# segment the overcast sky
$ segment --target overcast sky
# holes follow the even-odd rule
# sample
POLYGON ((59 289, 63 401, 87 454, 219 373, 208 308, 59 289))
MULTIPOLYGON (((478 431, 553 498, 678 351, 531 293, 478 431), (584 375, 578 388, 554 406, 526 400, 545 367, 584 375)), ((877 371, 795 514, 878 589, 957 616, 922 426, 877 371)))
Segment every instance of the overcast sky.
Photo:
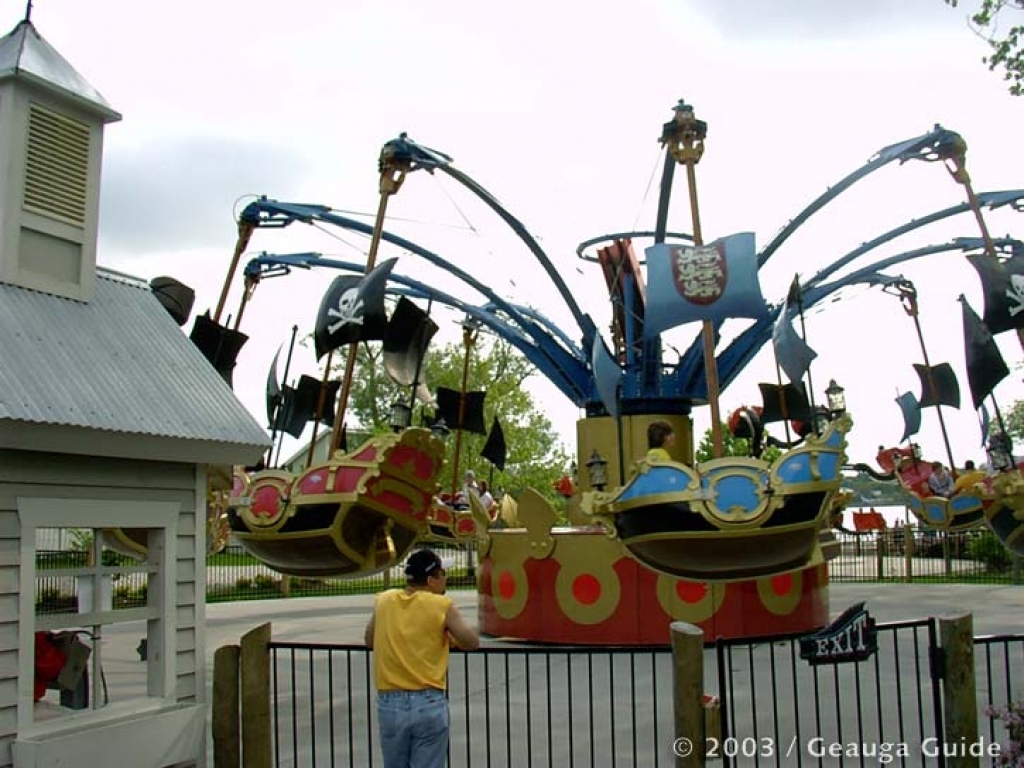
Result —
MULTIPOLYGON (((99 262, 145 278, 169 274, 197 289, 197 312, 215 305, 235 241, 234 214, 254 194, 360 212, 376 210, 378 149, 401 131, 454 157, 457 166, 488 188, 534 233, 602 328, 610 312, 597 266, 576 260, 576 243, 604 233, 654 226, 660 154, 657 138, 677 99, 685 98, 710 128, 697 179, 705 239, 753 230, 761 247, 812 200, 887 145, 929 131, 936 122, 960 132, 969 143, 968 161, 976 191, 1024 188, 1024 159, 1019 147, 1024 107, 980 61, 987 48, 966 26, 971 0, 954 10, 939 1, 656 0, 522 3, 258 1, 142 3, 125 0, 36 0, 32 18, 37 28, 125 117, 106 131, 99 262)), ((808 341, 821 355, 811 370, 818 399, 831 377, 845 386, 856 425, 850 440, 853 461, 871 460, 879 443, 894 444, 903 432, 895 394, 920 388, 911 364, 922 360, 914 328, 896 298, 865 292, 807 318, 808 341)), ((517 302, 533 304, 569 329, 568 315, 531 256, 482 205, 448 179, 416 173, 390 203, 391 227, 453 260, 517 302)), ((770 303, 779 301, 796 271, 806 277, 861 243, 913 218, 963 202, 963 191, 938 164, 913 163, 874 173, 810 220, 762 271, 762 290, 770 303)), ((945 411, 957 461, 984 459, 964 372, 959 292, 981 313, 980 284, 965 259, 953 254, 921 260, 900 270, 920 288, 923 332, 932 363, 949 361, 960 374, 964 408, 945 411)), ((294 324, 307 333, 331 274, 315 273, 264 282, 241 325, 252 338, 238 362, 236 391, 262 421, 263 385, 271 358, 294 324)), ((353 261, 365 260, 366 241, 354 235, 299 226, 255 233, 249 254, 312 251, 353 261)), ((722 411, 759 402, 756 382, 775 380, 772 354, 768 348, 722 396, 722 411)), ((873 259, 979 231, 967 215, 876 252, 873 259)), ((549 385, 535 388, 567 445, 572 442, 577 409, 549 385)), ((669 229, 690 230, 685 175, 677 173, 669 229)), ((946 461, 934 411, 926 411, 920 439, 928 454, 946 461)), ((1003 211, 988 218, 994 235, 1020 234, 1021 215, 1003 211)), ((443 277, 405 255, 398 270, 447 287, 443 277)), ((996 392, 1002 406, 1024 396, 1019 369, 996 392)), ((0 4, 0 28, 10 30, 24 14, 23 2, 0 4)), ((999 341, 1011 366, 1022 361, 1020 343, 1004 336, 999 341)), ((682 350, 696 331, 688 328, 665 340, 682 350)), ((441 312, 438 319, 454 340, 458 315, 441 312)), ((695 410, 697 433, 708 426, 708 408, 695 410)), ((235 312, 242 283, 234 281, 227 311, 235 312)), ((312 353, 297 368, 316 372, 312 353)))

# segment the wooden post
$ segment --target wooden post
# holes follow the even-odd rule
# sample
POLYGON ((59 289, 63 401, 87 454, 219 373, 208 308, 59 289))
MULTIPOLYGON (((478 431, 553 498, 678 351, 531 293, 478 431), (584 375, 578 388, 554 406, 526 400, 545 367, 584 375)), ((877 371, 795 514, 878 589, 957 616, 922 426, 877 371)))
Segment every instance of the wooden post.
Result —
MULTIPOLYGON (((944 657, 943 684, 944 738, 947 744, 977 744, 979 738, 973 638, 973 621, 971 613, 939 618, 940 639, 944 657)), ((950 756, 946 758, 946 768, 978 768, 981 758, 968 756, 950 756)))
POLYGON ((272 726, 270 714, 270 660, 269 645, 271 638, 271 623, 264 623, 242 636, 240 649, 241 717, 242 752, 246 768, 272 768, 272 726))
POLYGON ((239 665, 240 647, 236 645, 227 645, 217 649, 214 655, 213 695, 212 708, 212 733, 215 768, 241 768, 241 753, 239 707, 239 665))
POLYGON ((675 731, 674 750, 677 768, 699 767, 704 765, 705 727, 703 700, 703 651, 704 635, 700 628, 684 622, 674 622, 670 625, 673 661, 675 731))

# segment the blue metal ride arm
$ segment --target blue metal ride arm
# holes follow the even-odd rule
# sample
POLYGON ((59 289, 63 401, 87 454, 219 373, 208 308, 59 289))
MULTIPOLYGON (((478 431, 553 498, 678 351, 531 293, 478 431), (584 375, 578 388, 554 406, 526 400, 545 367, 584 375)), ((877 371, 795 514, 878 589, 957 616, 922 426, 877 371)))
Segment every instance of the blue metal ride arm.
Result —
MULTIPOLYGON (((390 280, 405 286, 407 290, 389 290, 388 292, 418 298, 430 299, 452 307, 478 320, 491 331, 520 350, 532 364, 577 406, 582 406, 588 398, 589 389, 581 389, 576 382, 587 379, 587 373, 582 364, 576 366, 575 376, 566 376, 564 368, 552 363, 552 357, 558 357, 565 363, 565 354, 551 339, 546 339, 542 346, 531 341, 524 332, 510 325, 494 312, 494 304, 475 307, 455 297, 400 274, 392 273, 390 280)), ((273 255, 264 253, 248 262, 245 268, 245 276, 256 279, 286 275, 293 268, 325 267, 363 273, 366 265, 325 258, 315 253, 273 255)), ((532 309, 527 325, 539 322, 547 328, 552 325, 532 309)))
MULTIPOLYGON (((969 211, 971 205, 964 203, 913 220, 889 231, 863 244, 821 270, 804 283, 805 308, 809 306, 806 299, 809 289, 818 285, 826 278, 859 257, 880 246, 910 232, 943 219, 969 211)), ((764 344, 770 336, 771 328, 777 315, 777 310, 772 310, 771 316, 755 323, 738 336, 718 358, 720 381, 723 389, 753 357, 759 347, 752 350, 744 350, 742 345, 750 343, 764 344), (722 369, 733 369, 731 377, 722 369), (762 335, 766 327, 768 336, 762 335)), ((703 381, 703 363, 701 338, 699 334, 685 352, 676 373, 680 389, 684 392, 698 392, 694 397, 706 398, 706 385, 703 381)), ((978 205, 993 209, 1008 205, 1020 210, 1024 195, 1024 190, 1005 190, 977 194, 978 205)), ((883 267, 873 265, 855 274, 883 267)), ((902 253, 895 263, 907 260, 902 253)), ((720 330, 721 323, 716 323, 716 333, 720 330)))
POLYGON ((931 160, 939 159, 938 150, 960 139, 959 134, 936 125, 934 129, 929 133, 888 146, 878 151, 866 165, 846 177, 817 198, 786 225, 761 251, 758 257, 758 266, 765 264, 774 252, 804 223, 815 213, 858 181, 892 161, 898 160, 902 163, 912 159, 931 160))
MULTIPOLYGON (((829 283, 808 288, 803 294, 804 308, 811 308, 842 288, 859 283, 884 284, 888 278, 879 272, 883 269, 918 258, 939 253, 954 251, 966 252, 978 249, 982 242, 980 238, 958 238, 948 243, 923 247, 891 256, 880 260, 829 283)), ((782 308, 783 304, 770 308, 768 316, 758 320, 740 334, 718 357, 719 371, 723 389, 750 363, 759 351, 771 342, 773 326, 782 308)), ((1021 241, 1011 238, 1000 238, 993 241, 998 248, 1012 247, 1021 241)), ((694 394, 695 397, 706 396, 706 390, 694 394)))
MULTIPOLYGON (((544 335, 536 324, 528 322, 511 304, 498 295, 488 286, 434 253, 413 242, 384 230, 381 234, 382 239, 423 258, 461 280, 485 296, 532 336, 543 354, 550 355, 549 366, 559 369, 566 378, 573 381, 575 390, 582 392, 588 390, 589 376, 586 359, 577 358, 569 351, 563 349, 544 335)), ((372 236, 374 230, 370 225, 339 215, 326 206, 285 203, 268 199, 264 197, 248 205, 242 212, 242 221, 258 227, 267 222, 267 226, 283 227, 294 221, 310 222, 316 220, 372 236)))
MULTIPOLYGON (((824 279, 834 273, 865 253, 885 243, 910 232, 949 217, 970 211, 971 207, 969 203, 963 203, 958 205, 937 211, 893 229, 863 244, 818 272, 804 283, 805 288, 818 284, 824 279)), ((1006 190, 1002 191, 977 194, 978 205, 992 209, 1024 200, 1024 190, 1006 190)))
POLYGON ((574 317, 582 335, 584 348, 589 352, 596 328, 591 318, 582 312, 569 289, 539 244, 522 223, 505 208, 481 185, 465 173, 454 167, 450 156, 420 145, 402 134, 399 139, 394 140, 388 145, 397 147, 421 167, 429 169, 439 169, 463 185, 479 198, 499 216, 516 234, 522 240, 544 269, 574 317))

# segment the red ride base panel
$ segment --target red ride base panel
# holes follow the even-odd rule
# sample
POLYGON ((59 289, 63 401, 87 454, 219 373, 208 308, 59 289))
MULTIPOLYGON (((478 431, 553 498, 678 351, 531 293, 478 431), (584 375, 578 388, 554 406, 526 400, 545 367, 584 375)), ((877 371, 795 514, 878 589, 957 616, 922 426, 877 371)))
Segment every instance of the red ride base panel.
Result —
POLYGON ((483 634, 511 639, 560 644, 611 645, 669 645, 671 621, 683 621, 702 627, 707 640, 808 632, 828 624, 829 616, 827 567, 823 565, 788 574, 742 582, 706 584, 678 580, 653 572, 625 555, 615 561, 583 566, 563 565, 554 557, 502 565, 486 555, 479 565, 478 624, 483 634))

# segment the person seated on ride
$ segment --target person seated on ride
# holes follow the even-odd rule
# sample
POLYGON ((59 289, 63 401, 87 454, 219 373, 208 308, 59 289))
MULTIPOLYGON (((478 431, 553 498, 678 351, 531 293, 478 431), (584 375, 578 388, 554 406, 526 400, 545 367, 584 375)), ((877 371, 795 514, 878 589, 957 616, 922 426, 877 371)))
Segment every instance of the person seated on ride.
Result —
POLYGON ((928 486, 934 495, 947 498, 953 495, 954 481, 952 475, 947 471, 941 463, 936 461, 931 464, 932 471, 928 478, 928 486))
POLYGON ((497 514, 497 503, 489 491, 488 485, 486 481, 481 480, 479 483, 479 493, 480 501, 492 522, 497 514))
POLYGON ((972 491, 975 485, 983 482, 988 474, 985 471, 977 468, 972 460, 966 460, 963 473, 956 479, 953 488, 953 495, 968 491, 972 491))
POLYGON ((646 457, 648 461, 672 461, 668 448, 675 445, 675 435, 673 427, 668 421, 657 420, 650 423, 647 430, 648 450, 646 457))

